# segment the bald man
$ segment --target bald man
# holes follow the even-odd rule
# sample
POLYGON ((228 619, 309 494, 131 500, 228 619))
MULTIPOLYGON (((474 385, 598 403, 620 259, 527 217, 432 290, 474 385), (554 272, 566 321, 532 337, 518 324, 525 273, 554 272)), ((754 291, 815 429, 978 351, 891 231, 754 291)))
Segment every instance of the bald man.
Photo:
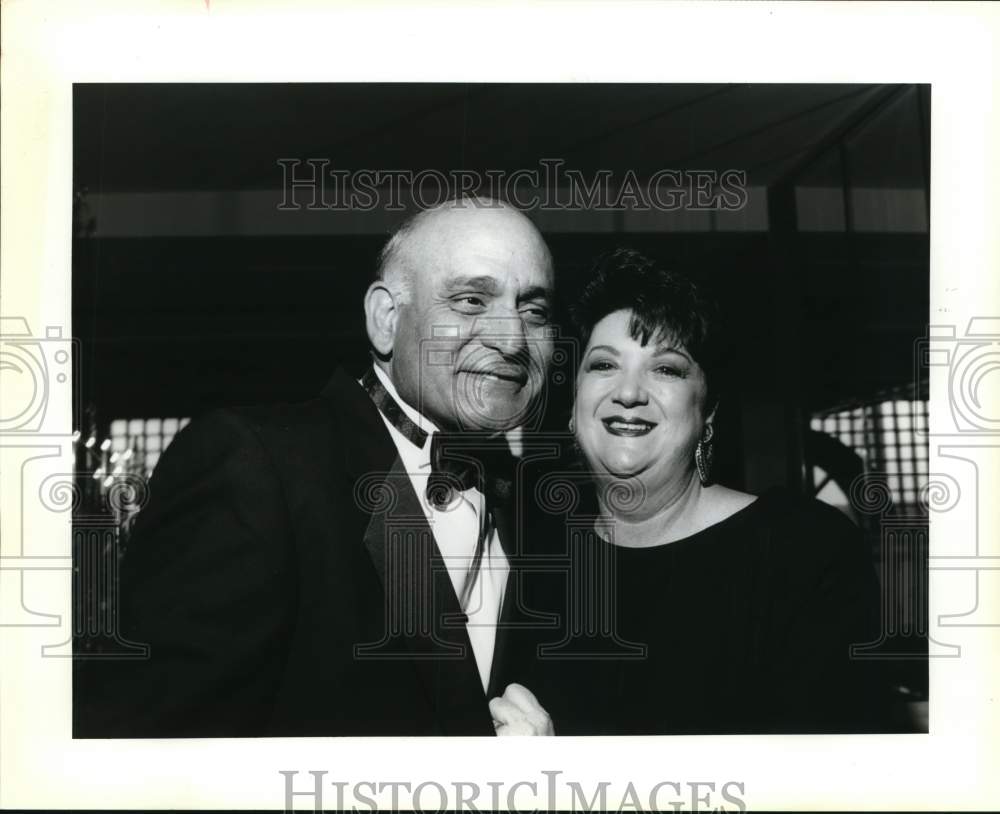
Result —
POLYGON ((511 528, 486 470, 504 457, 503 437, 536 407, 551 354, 552 262, 542 237, 522 214, 499 202, 465 198, 418 214, 388 241, 363 305, 374 364, 358 381, 338 370, 319 399, 304 404, 214 412, 189 424, 164 454, 150 483, 151 501, 139 515, 121 571, 121 629, 128 640, 150 645, 149 659, 82 664, 75 689, 76 737, 117 737, 550 734, 552 725, 531 694, 517 685, 504 687, 498 622, 511 612, 510 565, 511 528))

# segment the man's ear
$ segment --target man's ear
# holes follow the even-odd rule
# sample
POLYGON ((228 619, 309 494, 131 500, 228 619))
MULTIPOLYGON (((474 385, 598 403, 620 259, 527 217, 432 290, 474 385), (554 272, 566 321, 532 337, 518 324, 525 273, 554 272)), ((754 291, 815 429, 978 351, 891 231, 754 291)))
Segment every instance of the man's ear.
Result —
POLYGON ((382 281, 376 281, 369 286, 364 299, 367 332, 371 345, 380 356, 387 357, 391 355, 394 346, 399 316, 398 304, 395 295, 382 281))

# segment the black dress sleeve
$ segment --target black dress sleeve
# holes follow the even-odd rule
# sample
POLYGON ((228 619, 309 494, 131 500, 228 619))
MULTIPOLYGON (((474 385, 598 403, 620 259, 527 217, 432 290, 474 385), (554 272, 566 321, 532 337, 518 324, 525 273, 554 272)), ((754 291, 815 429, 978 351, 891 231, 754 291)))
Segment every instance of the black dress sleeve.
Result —
POLYGON ((814 500, 790 499, 773 522, 771 554, 775 578, 771 583, 774 593, 774 625, 765 657, 762 694, 766 700, 761 717, 761 731, 806 733, 879 731, 884 725, 876 663, 855 652, 855 648, 878 639, 879 585, 868 549, 858 528, 839 511, 814 500))

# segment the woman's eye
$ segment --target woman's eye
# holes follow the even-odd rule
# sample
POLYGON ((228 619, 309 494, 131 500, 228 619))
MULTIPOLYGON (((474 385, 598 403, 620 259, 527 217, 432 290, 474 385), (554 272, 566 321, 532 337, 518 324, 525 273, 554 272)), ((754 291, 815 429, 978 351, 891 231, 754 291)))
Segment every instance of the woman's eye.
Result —
POLYGON ((612 362, 604 360, 596 360, 591 362, 588 369, 591 371, 606 371, 613 370, 614 366, 612 362))
POLYGON ((679 368, 668 365, 659 365, 654 370, 657 374, 666 376, 677 377, 683 377, 686 373, 679 368))

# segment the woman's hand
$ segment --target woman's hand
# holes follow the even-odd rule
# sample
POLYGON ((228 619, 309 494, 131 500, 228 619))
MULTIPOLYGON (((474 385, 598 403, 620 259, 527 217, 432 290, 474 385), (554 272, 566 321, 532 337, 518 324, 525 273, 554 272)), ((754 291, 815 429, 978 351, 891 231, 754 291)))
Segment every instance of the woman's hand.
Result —
POLYGON ((551 718, 532 693, 522 685, 514 683, 507 686, 502 697, 493 698, 488 704, 492 715, 498 736, 520 735, 535 736, 551 736, 555 734, 551 718))

